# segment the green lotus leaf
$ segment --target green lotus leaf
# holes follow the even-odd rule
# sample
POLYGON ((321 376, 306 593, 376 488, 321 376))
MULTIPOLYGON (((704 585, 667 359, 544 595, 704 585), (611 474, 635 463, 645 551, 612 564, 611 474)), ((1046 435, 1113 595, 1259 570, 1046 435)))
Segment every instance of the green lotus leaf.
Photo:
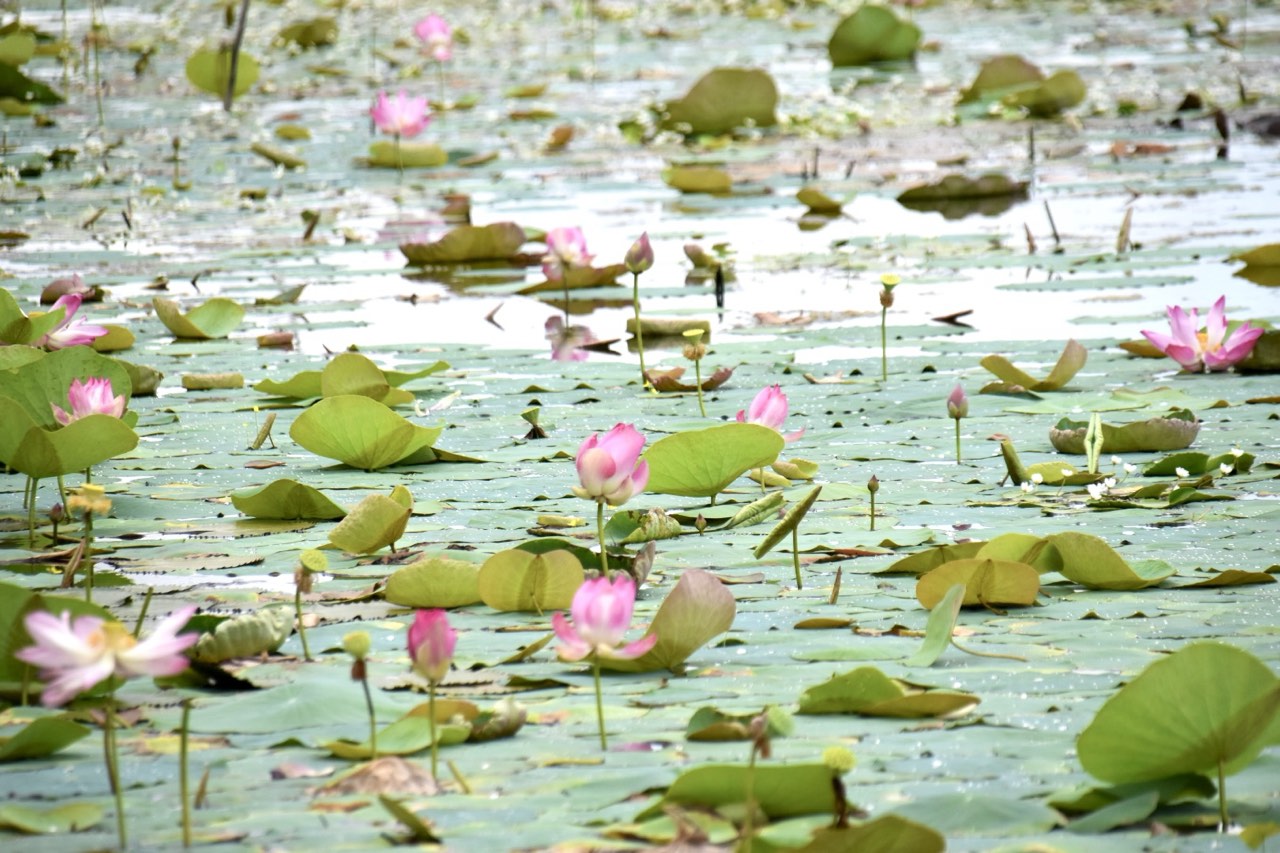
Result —
POLYGON ((235 508, 242 513, 255 518, 329 520, 343 518, 347 511, 313 487, 288 478, 277 480, 255 489, 249 489, 233 492, 230 497, 235 508))
POLYGON ((913 58, 919 46, 922 36, 920 29, 913 23, 901 20, 888 7, 872 4, 865 4, 839 22, 827 45, 833 67, 861 66, 878 62, 907 60, 913 58))
POLYGON ((40 834, 66 834, 91 828, 102 820, 104 813, 102 807, 93 803, 75 802, 48 808, 41 808, 15 803, 0 804, 0 828, 31 835, 40 834))
MULTIPOLYGON (((1255 341, 1254 346, 1247 357, 1236 366, 1237 370, 1243 372, 1273 372, 1280 371, 1280 330, 1268 330, 1255 341)), ((1276 270, 1277 279, 1274 283, 1280 286, 1280 270, 1276 270)))
POLYGON ((926 690, 897 679, 891 679, 875 667, 865 666, 844 674, 834 676, 822 684, 809 688, 800 696, 798 714, 851 714, 908 718, 936 717, 950 715, 972 707, 980 701, 976 696, 958 691, 942 690, 926 690))
POLYGON ((524 228, 513 222, 497 222, 485 226, 463 225, 455 227, 438 240, 428 243, 402 243, 400 249, 411 265, 422 266, 489 261, 501 261, 513 259, 527 240, 524 228))
POLYGON ((337 22, 333 17, 323 16, 317 18, 298 21, 284 27, 277 35, 277 41, 294 44, 304 49, 332 45, 337 41, 339 31, 337 22))
MULTIPOLYGON (((1102 424, 1103 443, 1101 452, 1116 454, 1135 452, 1180 450, 1193 444, 1202 424, 1190 410, 1180 409, 1161 416, 1120 426, 1102 424)), ((1087 423, 1064 418, 1050 431, 1050 440, 1055 449, 1064 453, 1083 454, 1087 423)))
POLYGON ((705 429, 674 434, 658 441, 643 454, 649 465, 650 475, 646 489, 650 492, 690 497, 713 497, 747 471, 767 466, 777 459, 786 442, 777 431, 757 424, 731 423, 705 429))
POLYGON ((26 630, 23 618, 30 612, 42 610, 57 615, 68 611, 72 617, 88 615, 111 620, 111 614, 102 607, 85 601, 82 596, 74 598, 36 593, 16 585, 0 582, 0 682, 20 683, 31 674, 29 665, 17 660, 13 654, 16 650, 32 644, 32 639, 26 630))
POLYGON ((1087 350, 1072 338, 1067 343, 1049 375, 1043 379, 1038 379, 1016 367, 1004 356, 993 354, 983 358, 980 364, 1008 385, 1035 392, 1060 390, 1074 377, 1087 361, 1087 350))
POLYGON ((364 497, 330 532, 328 539, 335 547, 352 554, 371 554, 387 546, 391 546, 403 536, 410 516, 410 509, 391 497, 375 494, 364 497))
POLYGON ((316 370, 303 370, 283 382, 270 379, 264 379, 251 386, 256 390, 263 393, 281 397, 286 397, 298 400, 305 400, 322 396, 322 371, 316 370))
POLYGON ((466 606, 482 601, 479 586, 479 566, 469 562, 441 557, 429 557, 401 567, 388 577, 383 593, 387 601, 401 606, 419 608, 450 608, 466 606))
POLYGON ((262 607, 256 611, 226 619, 218 623, 212 631, 203 633, 192 650, 192 657, 197 661, 213 664, 228 660, 255 656, 277 650, 291 634, 294 626, 295 613, 292 606, 281 604, 262 607))
POLYGON ((1218 642, 1196 642, 1152 664, 1106 702, 1076 742, 1082 767, 1094 777, 1113 783, 1136 783, 1186 773, 1231 774, 1245 768, 1266 746, 1280 742, 1280 680, 1268 665, 1242 649, 1218 642))
POLYGON ((584 578, 583 566, 573 554, 562 550, 555 550, 540 554, 532 554, 522 550, 508 549, 497 553, 488 558, 480 568, 478 576, 478 589, 480 597, 488 606, 500 611, 540 611, 568 609, 578 588, 582 585, 584 578))
POLYGON ((942 853, 946 848, 945 837, 932 827, 895 814, 886 814, 873 820, 845 827, 825 827, 814 832, 813 839, 809 844, 796 849, 795 853, 838 853, 842 851, 857 851, 861 853, 942 853))
POLYGON ((69 408, 68 391, 73 381, 101 377, 110 380, 114 394, 122 395, 127 399, 131 396, 132 384, 127 369, 117 360, 99 354, 87 347, 75 346, 44 354, 26 347, 3 347, 0 352, 14 352, 14 362, 9 369, 0 370, 0 395, 18 403, 35 423, 43 427, 56 426, 52 405, 56 404, 65 410, 69 408))
POLYGON ((657 803, 652 804, 635 818, 640 821, 662 814, 664 808, 671 805, 709 809, 745 803, 749 784, 756 807, 773 820, 803 815, 818 814, 830 815, 836 806, 832 781, 840 774, 825 763, 810 764, 758 764, 752 769, 743 764, 706 764, 684 771, 671 784, 657 803))
POLYGON ((1002 102, 1008 106, 1024 109, 1034 118, 1049 118, 1081 103, 1087 94, 1086 86, 1076 72, 1071 70, 1059 70, 1041 83, 1028 89, 1012 92, 1003 97, 1002 102))
POLYGON ((152 301, 157 316, 176 338, 203 340, 224 338, 239 325, 245 315, 245 309, 233 300, 222 297, 213 297, 184 314, 176 301, 155 296, 152 301))
POLYGON ((32 721, 12 736, 0 737, 0 763, 43 757, 60 751, 90 734, 91 730, 71 720, 60 717, 42 717, 32 721))
POLYGON ((398 146, 394 140, 379 140, 370 144, 368 161, 370 166, 381 168, 435 168, 448 163, 448 153, 438 144, 427 142, 416 142, 402 139, 398 146))
POLYGON ((1140 561, 1130 564, 1103 540, 1090 534, 1069 531, 1046 537, 1046 541, 1057 553, 1061 561, 1060 573, 1069 579, 1092 589, 1133 590, 1155 585, 1174 574, 1174 568, 1164 561, 1152 560, 1140 561))
MULTIPOLYGON (((426 716, 406 715, 378 732, 377 751, 379 755, 406 755, 416 753, 430 748, 434 738, 440 745, 452 745, 465 742, 468 738, 471 728, 469 724, 447 724, 434 726, 426 716)), ((373 752, 368 741, 356 742, 344 740, 322 742, 321 747, 328 750, 336 757, 351 760, 366 759, 372 757, 373 752)))
POLYGON ((331 397, 345 395, 360 395, 382 402, 392 387, 383 373, 370 359, 358 353, 341 353, 333 358, 321 373, 321 397, 331 397))
POLYGON ((954 560, 965 559, 975 556, 987 542, 980 540, 935 546, 920 552, 903 557, 879 572, 883 574, 904 574, 923 575, 943 564, 954 560))
MULTIPOLYGON (((223 49, 216 50, 200 49, 190 56, 185 67, 186 78, 198 89, 219 97, 224 97, 230 78, 230 51, 223 49)), ((237 57, 235 86, 233 92, 233 98, 247 93, 260 76, 260 66, 256 59, 242 50, 237 57)))
POLYGON ((112 361, 124 369, 132 387, 130 397, 137 397, 154 396, 165 374, 147 365, 140 365, 113 357, 112 361))
POLYGON ((685 193, 705 193, 714 194, 731 192, 733 181, 727 172, 717 167, 692 165, 690 166, 673 166, 664 170, 661 175, 663 182, 668 186, 685 193))
POLYGON ((826 216, 835 216, 840 214, 847 199, 843 202, 835 200, 819 189, 812 186, 806 186, 796 193, 797 200, 807 208, 808 213, 826 216))
POLYGON ((754 559, 760 559, 795 529, 817 499, 823 487, 817 485, 803 499, 792 506, 785 515, 763 540, 753 550, 754 559))
POLYGON ((0 63, 0 97, 11 98, 22 104, 58 104, 66 100, 63 96, 45 84, 27 76, 15 67, 6 63, 0 63))
POLYGON ((615 513, 605 527, 605 540, 611 545, 641 544, 645 542, 677 537, 685 532, 680 522, 666 513, 662 508, 657 507, 647 510, 622 510, 615 513))
POLYGON ((290 435, 299 445, 318 455, 334 459, 353 467, 373 471, 407 460, 432 446, 444 428, 425 428, 412 423, 380 403, 358 395, 342 395, 321 400, 299 415, 290 429, 290 435))
POLYGON ((696 569, 686 569, 659 608, 646 634, 656 634, 658 639, 653 648, 637 659, 632 660, 600 659, 602 668, 624 672, 643 672, 666 669, 674 673, 681 673, 685 661, 698 649, 731 627, 736 611, 734 595, 712 574, 696 569))
POLYGON ((36 51, 36 38, 33 33, 22 31, 15 31, 0 37, 0 64, 11 66, 20 66, 30 60, 36 51))
POLYGON ((121 419, 105 415, 89 415, 57 430, 48 430, 37 425, 21 407, 5 397, 0 397, 0 462, 36 480, 83 471, 106 460, 131 450, 138 444, 138 436, 121 419))
POLYGON ((962 606, 1028 606, 1033 605, 1040 589, 1040 573, 1027 563, 976 557, 944 563, 919 579, 914 593, 924 608, 932 609, 940 603, 954 584, 963 584, 966 590, 962 606))
MULTIPOLYGON (((987 839, 1002 837, 1035 836, 1048 832, 1064 823, 1062 815, 1037 799, 1017 799, 998 790, 993 793, 960 792, 921 796, 893 809, 894 815, 916 821, 927 822, 929 826, 946 835, 977 836, 987 839)), ((1024 845, 1014 842, 1013 849, 1025 849, 1024 845)), ((1055 841, 1054 847, 1067 842, 1055 841)), ((1094 846, 1086 844, 1087 849, 1094 846)))
MULTIPOLYGON (((751 729, 754 721, 761 712, 735 714, 726 712, 711 706, 705 706, 695 711, 686 726, 686 739, 694 741, 730 741, 751 740, 753 736, 751 729)), ((770 706, 763 711, 766 721, 766 732, 770 738, 783 737, 794 732, 794 720, 787 712, 775 706, 770 706)))
POLYGON ((598 267, 577 267, 564 270, 564 275, 561 281, 546 280, 520 289, 517 293, 524 295, 544 293, 562 293, 566 288, 570 290, 612 286, 618 285, 616 279, 626 271, 625 264, 619 263, 598 267))
POLYGON ((31 345, 58 326, 65 319, 66 309, 61 306, 42 313, 38 312, 33 316, 27 316, 7 289, 0 288, 0 343, 14 345, 31 345))
POLYGON ((1044 74, 1038 67, 1018 55, 1002 55, 986 60, 971 85, 960 96, 959 103, 964 104, 992 97, 998 97, 1014 89, 1034 87, 1044 80, 1044 74))
POLYGON ((725 525, 725 529, 758 524, 775 517, 777 510, 786 502, 782 492, 774 491, 765 495, 736 511, 725 525))
POLYGON ((1242 453, 1238 456, 1232 453, 1226 453, 1211 457, 1206 453, 1195 451, 1186 451, 1168 455, 1145 466, 1142 472, 1143 477, 1168 476, 1176 476, 1178 468, 1183 469, 1193 476, 1197 476, 1207 473, 1217 475, 1220 471, 1220 466, 1224 464, 1231 466, 1234 473, 1248 473, 1257 457, 1249 453, 1242 453))
POLYGON ((967 588, 963 583, 956 583, 949 588, 946 593, 933 607, 926 624, 925 636, 920 649, 913 655, 905 659, 903 663, 909 666, 932 666, 951 643, 956 622, 964 601, 967 588))
POLYGON ((666 104, 661 124, 663 128, 694 135, 720 135, 744 126, 771 127, 777 123, 776 110, 778 95, 776 83, 766 70, 724 67, 714 69, 703 75, 682 98, 666 104))

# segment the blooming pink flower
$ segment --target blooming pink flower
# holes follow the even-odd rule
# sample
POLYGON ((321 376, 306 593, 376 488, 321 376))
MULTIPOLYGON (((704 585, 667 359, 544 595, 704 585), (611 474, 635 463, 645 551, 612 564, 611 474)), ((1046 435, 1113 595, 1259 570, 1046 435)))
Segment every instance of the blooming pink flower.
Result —
POLYGON ((1263 329, 1243 323, 1228 337, 1226 333, 1225 295, 1220 297, 1211 307, 1204 331, 1199 331, 1198 312, 1193 308, 1188 316, 1180 306, 1168 306, 1167 311, 1172 335, 1146 330, 1141 331, 1151 344, 1191 372, 1225 370, 1246 358, 1250 353, 1256 341, 1263 333, 1263 329))
MULTIPOLYGON (((747 422, 762 425, 780 432, 788 414, 788 401, 785 393, 781 391, 780 385, 776 385, 764 387, 756 396, 746 411, 738 411, 736 418, 738 422, 747 422)), ((805 433, 803 428, 795 432, 783 434, 784 440, 789 443, 798 439, 805 433)))
POLYGON ((437 684, 447 675, 457 641, 457 632, 450 627, 446 613, 439 609, 418 610, 408 632, 408 649, 414 669, 427 678, 430 683, 437 684))
POLYGON ((416 25, 414 31, 416 35, 423 43, 424 50, 437 62, 444 62, 449 60, 452 55, 453 36, 451 27, 439 14, 429 14, 416 25))
POLYGON ((159 676, 177 674, 187 667, 187 658, 182 653, 199 639, 198 633, 177 634, 195 611, 195 606, 186 606, 177 610, 164 619, 146 639, 138 641, 122 623, 93 616, 80 616, 72 623, 70 612, 64 611, 58 616, 42 611, 32 612, 24 618, 25 627, 36 644, 17 651, 14 657, 41 668, 40 677, 46 683, 41 698, 43 704, 50 707, 60 705, 108 677, 115 676, 126 679, 143 675, 159 676))
POLYGON ((545 239, 548 251, 542 260, 543 271, 548 281, 558 282, 562 280, 566 268, 588 267, 594 255, 588 253, 585 235, 581 229, 576 227, 559 227, 547 232, 545 239))
POLYGON ((557 361, 582 361, 587 359, 589 354, 583 347, 598 340, 589 328, 581 325, 571 325, 566 327, 562 318, 558 314, 548 318, 545 324, 546 338, 551 342, 552 358, 557 361))
POLYGON ((969 409, 968 399, 961 384, 957 383, 947 399, 946 404, 948 415, 952 418, 957 420, 967 417, 969 409))
POLYGON ((384 133, 410 138, 414 137, 427 127, 431 119, 427 109, 427 99, 423 97, 408 97, 402 89, 394 98, 388 97, 385 91, 379 91, 375 104, 370 113, 378 129, 384 133))
POLYGON ((552 620, 555 632, 562 645, 557 649, 560 659, 567 661, 578 661, 593 655, 604 658, 621 659, 634 659, 646 653, 657 641, 657 634, 650 634, 619 648, 622 637, 630 627, 636 594, 635 584, 630 577, 619 574, 611 580, 603 577, 587 580, 577 590, 571 603, 572 626, 561 612, 554 613, 552 620))
POLYGON ((35 342, 33 346, 50 350, 55 350, 78 345, 89 345, 97 338, 107 334, 107 328, 87 323, 85 318, 75 316, 83 301, 83 296, 78 293, 68 293, 59 297, 54 303, 51 310, 64 309, 63 319, 55 328, 35 342))
POLYGON ((638 275, 650 269, 654 262, 654 253, 646 231, 633 243, 626 254, 624 262, 628 271, 638 275))
POLYGON ((113 389, 110 380, 104 377, 94 377, 83 383, 78 379, 73 379, 68 392, 68 400, 72 411, 68 412, 55 404, 51 404, 55 420, 64 426, 91 414, 103 414, 118 418, 123 416, 127 404, 123 395, 112 395, 113 389))
POLYGON ((617 507, 644 490, 650 472, 646 461, 637 461, 646 439, 631 425, 619 423, 602 437, 598 433, 590 436, 579 446, 576 463, 580 486, 572 488, 578 497, 606 502, 617 507))

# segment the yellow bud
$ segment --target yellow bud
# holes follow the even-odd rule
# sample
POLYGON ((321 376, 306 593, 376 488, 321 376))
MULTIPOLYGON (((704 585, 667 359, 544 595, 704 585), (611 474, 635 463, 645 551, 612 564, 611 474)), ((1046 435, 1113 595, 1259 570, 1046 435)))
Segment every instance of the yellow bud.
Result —
POLYGON ((842 774, 852 770, 856 764, 855 756, 850 750, 842 746, 831 746, 822 751, 822 761, 825 765, 842 774))

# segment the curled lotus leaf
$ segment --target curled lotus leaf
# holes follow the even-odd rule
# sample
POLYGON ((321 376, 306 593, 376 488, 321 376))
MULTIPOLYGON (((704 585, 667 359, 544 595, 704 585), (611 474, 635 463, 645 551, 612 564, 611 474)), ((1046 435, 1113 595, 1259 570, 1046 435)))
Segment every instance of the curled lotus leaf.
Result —
MULTIPOLYGON (((988 355, 981 360, 980 364, 990 372, 994 374, 1005 383, 999 390, 1009 390, 1013 385, 1022 390, 1037 392, 1061 390, 1087 362, 1087 350, 1073 339, 1068 341, 1049 375, 1042 379, 1038 379, 1018 368, 1003 356, 996 354, 988 355)), ((983 389, 983 393, 992 393, 996 389, 989 387, 983 389)))
POLYGON ((777 123, 776 110, 778 95, 776 84, 768 72, 761 69, 721 67, 709 71, 694 84, 684 97, 666 104, 661 127, 691 134, 723 134, 743 126, 770 127, 777 123))
MULTIPOLYGON (((696 383, 692 384, 680 381, 687 370, 683 367, 675 367, 666 370, 658 369, 651 369, 646 371, 645 375, 652 387, 659 392, 689 392, 696 391, 698 387, 696 383)), ((720 387, 732 376, 733 368, 725 367, 720 367, 711 374, 703 378, 701 385, 703 391, 711 391, 720 387)))
MULTIPOLYGON (((1119 426, 1102 423, 1102 453, 1118 454, 1136 452, 1181 450, 1191 445, 1198 434, 1201 423, 1194 413, 1184 408, 1158 417, 1119 426)), ((1050 442, 1061 453, 1085 454, 1084 440, 1088 423, 1064 418, 1050 430, 1050 442)))
POLYGON ((1034 86, 1044 80, 1044 74, 1037 66, 1020 56, 1014 55, 1000 55, 985 61, 971 85, 962 93, 958 103, 963 104, 981 100, 988 97, 1005 93, 1012 90, 1034 86))
POLYGON ((839 22, 828 43, 829 57, 834 67, 862 66, 878 62, 907 60, 914 57, 922 38, 921 30, 913 23, 901 19, 887 7, 869 3, 861 6, 856 11, 839 22))
POLYGON ((423 266, 489 261, 502 261, 515 259, 526 240, 525 229, 513 222, 497 222, 485 226, 463 225, 455 227, 439 239, 431 242, 401 244, 400 249, 410 265, 423 266))

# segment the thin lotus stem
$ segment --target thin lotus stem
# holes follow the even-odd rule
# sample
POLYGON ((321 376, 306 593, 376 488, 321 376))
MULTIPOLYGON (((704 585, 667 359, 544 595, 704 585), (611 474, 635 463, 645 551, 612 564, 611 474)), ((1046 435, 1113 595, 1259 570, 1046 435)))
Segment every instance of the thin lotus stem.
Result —
POLYGON ((875 500, 875 492, 870 492, 870 524, 869 528, 871 532, 875 530, 876 517, 875 500))
POLYGON ((433 682, 429 684, 429 698, 428 711, 430 723, 431 743, 431 770, 433 779, 438 778, 438 748, 437 725, 435 707, 436 698, 435 700, 436 684, 433 682))
POLYGON ((91 604, 94 584, 94 563, 91 556, 92 552, 92 512, 86 509, 84 517, 85 526, 82 555, 85 567, 85 600, 91 604))
POLYGON ((62 85, 65 90, 67 86, 69 73, 70 57, 71 53, 69 49, 69 33, 67 11, 67 0, 61 0, 60 4, 61 12, 61 43, 59 49, 59 55, 62 65, 62 85))
POLYGON ((361 680, 362 685, 365 696, 370 728, 370 745, 371 759, 376 761, 378 757, 377 740, 377 733, 376 718, 371 689, 368 682, 367 673, 361 680))
POLYGON ((228 79, 223 101, 224 112, 231 112, 235 92, 240 52, 247 24, 247 16, 250 0, 242 0, 239 12, 236 29, 230 51, 228 79))
POLYGON ((154 587, 148 586, 134 629, 132 633, 135 638, 139 636, 142 627, 154 594, 154 587))
POLYGON ((105 721, 104 726, 104 755, 109 782, 115 799, 117 829, 120 849, 124 851, 128 848, 122 786, 120 782, 118 768, 118 755, 114 722, 115 710, 115 701, 114 692, 107 696, 104 706, 105 721))
POLYGON ((564 326, 566 330, 570 328, 570 297, 567 270, 561 270, 562 280, 562 284, 564 291, 564 302, 563 306, 564 320, 564 326))
POLYGON ((638 287, 640 273, 633 273, 633 304, 635 319, 635 330, 639 359, 642 387, 649 387, 646 371, 644 345, 641 324, 641 308, 638 287))
POLYGON ((880 332, 882 356, 881 360, 882 372, 882 381, 887 381, 887 331, 886 327, 887 321, 887 307, 882 307, 881 329, 880 332))
POLYGON ((955 418, 955 452, 957 465, 961 463, 961 418, 955 418))
POLYGON ((396 153, 399 176, 400 179, 403 179, 404 169, 401 142, 401 134, 397 132, 394 136, 394 141, 396 153))
POLYGON ((310 652, 304 624, 302 605, 301 599, 302 593, 302 588, 300 583, 295 586, 295 613, 298 631, 304 655, 304 660, 309 662, 312 660, 310 652))
POLYGON ((458 783, 464 794, 471 794, 473 792, 466 778, 457 767, 454 762, 450 760, 446 764, 454 778, 458 783))
POLYGON ((1223 759, 1219 759, 1217 768, 1218 776, 1219 814, 1220 820, 1219 833, 1227 833, 1230 826, 1225 789, 1225 771, 1223 759))
POLYGON ((694 360, 697 395, 701 416, 706 419, 707 415, 704 401, 700 368, 700 360, 694 360))
POLYGON ((180 727, 179 775, 183 844, 184 848, 190 847, 192 842, 192 829, 191 808, 189 792, 189 719, 192 703, 190 698, 183 698, 182 703, 182 711, 180 727))
POLYGON ((100 22, 98 16, 98 0, 90 0, 92 49, 93 59, 93 78, 99 129, 105 125, 105 116, 103 104, 100 68, 100 46, 99 42, 100 36, 100 22))
POLYGON ((767 491, 765 483, 765 473, 763 467, 761 467, 756 469, 756 473, 759 480, 762 494, 767 491))
POLYGON ((596 708, 601 750, 608 751, 603 707, 599 655, 592 655, 593 674, 596 698, 596 708))
POLYGON ((608 566, 607 553, 605 541, 604 500, 597 500, 597 525, 598 539, 600 547, 600 564, 602 577, 607 580, 610 578, 608 566))
POLYGON ((803 589, 800 565, 798 543, 798 524, 792 527, 791 533, 792 541, 792 545, 793 565, 797 589, 803 589))
POLYGON ((752 845, 752 837, 754 833, 754 813, 755 809, 754 788, 755 765, 757 750, 754 742, 751 751, 744 785, 745 815, 742 833, 742 844, 741 849, 746 853, 751 853, 752 845))
POLYGON ((36 518, 36 491, 38 487, 38 480, 29 477, 26 498, 28 513, 29 546, 34 547, 35 540, 36 518))

